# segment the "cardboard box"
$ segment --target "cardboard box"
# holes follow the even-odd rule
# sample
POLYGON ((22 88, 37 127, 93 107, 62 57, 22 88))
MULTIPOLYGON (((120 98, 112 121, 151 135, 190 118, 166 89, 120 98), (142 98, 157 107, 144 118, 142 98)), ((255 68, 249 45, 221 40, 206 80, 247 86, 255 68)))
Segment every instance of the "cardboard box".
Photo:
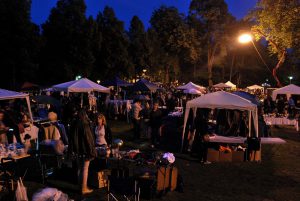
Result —
POLYGON ((89 176, 89 182, 92 187, 98 188, 102 188, 107 186, 108 182, 108 176, 110 173, 110 171, 108 170, 102 170, 104 171, 94 172, 92 171, 89 176))
POLYGON ((232 162, 232 152, 224 153, 226 152, 219 152, 219 161, 222 162, 232 162))
POLYGON ((207 160, 211 162, 218 162, 219 160, 219 151, 218 151, 214 149, 209 148, 208 151, 207 156, 207 160))
POLYGON ((232 154, 232 162, 243 162, 245 158, 245 152, 243 151, 233 151, 232 154))
POLYGON ((251 151, 248 153, 249 157, 248 155, 248 160, 251 161, 260 162, 261 160, 261 150, 257 151, 251 151))

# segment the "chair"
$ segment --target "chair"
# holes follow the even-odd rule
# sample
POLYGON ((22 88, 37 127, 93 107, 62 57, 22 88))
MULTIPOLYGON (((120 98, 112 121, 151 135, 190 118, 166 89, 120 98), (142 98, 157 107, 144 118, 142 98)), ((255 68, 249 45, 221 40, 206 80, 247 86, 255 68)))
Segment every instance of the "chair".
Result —
POLYGON ((138 185, 138 183, 135 177, 132 177, 128 176, 127 171, 123 169, 114 169, 111 174, 108 178, 108 182, 107 189, 108 190, 107 199, 108 201, 112 200, 115 201, 119 201, 123 200, 128 201, 139 201, 140 193, 140 189, 138 185))

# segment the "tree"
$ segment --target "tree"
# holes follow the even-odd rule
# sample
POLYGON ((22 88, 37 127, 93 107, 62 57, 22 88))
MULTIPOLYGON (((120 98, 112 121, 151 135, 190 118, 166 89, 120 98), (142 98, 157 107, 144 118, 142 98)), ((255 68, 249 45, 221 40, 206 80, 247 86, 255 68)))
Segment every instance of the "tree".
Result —
POLYGON ((39 50, 40 44, 39 28, 30 21, 30 13, 31 1, 25 0, 0 0, 0 5, 0 64, 2 72, 1 83, 1 87, 16 89, 18 85, 25 81, 36 81, 35 73, 38 68, 37 59, 37 55, 39 50))
POLYGON ((132 63, 134 67, 134 74, 137 75, 141 73, 143 69, 147 67, 148 66, 147 61, 149 54, 147 40, 147 35, 145 31, 144 26, 141 20, 136 16, 134 16, 131 21, 128 34, 129 36, 130 41, 129 50, 129 55, 132 63))
POLYGON ((291 0, 287 1, 283 0, 274 1, 270 0, 259 0, 255 8, 252 12, 249 17, 256 23, 252 28, 252 32, 253 32, 257 40, 264 38, 268 42, 269 52, 273 55, 277 55, 278 61, 276 65, 272 71, 273 76, 277 83, 278 88, 282 86, 277 74, 278 69, 280 68, 285 61, 288 54, 288 49, 293 48, 298 46, 300 42, 300 38, 299 34, 300 30, 299 24, 300 18, 300 0, 291 0))
POLYGON ((103 78, 108 76, 109 77, 117 75, 122 76, 129 76, 133 70, 132 71, 132 66, 129 59, 128 52, 129 41, 126 35, 124 28, 124 24, 122 21, 118 20, 115 14, 113 9, 109 7, 105 7, 102 15, 100 12, 97 19, 98 26, 102 33, 102 39, 101 50, 99 56, 95 59, 97 59, 97 72, 101 72, 103 78))
POLYGON ((88 22, 85 15, 86 7, 84 0, 59 0, 56 6, 52 9, 48 20, 42 25, 43 31, 43 35, 45 42, 45 46, 41 54, 41 59, 44 75, 44 80, 48 82, 59 82, 74 79, 76 75, 88 76, 91 75, 95 59, 91 50, 92 44, 91 36, 93 23, 91 23, 91 18, 88 22), (48 76, 52 74, 56 76, 48 76))
POLYGON ((154 11, 150 20, 151 26, 156 33, 160 44, 165 53, 164 58, 165 56, 166 62, 164 65, 165 82, 170 82, 170 74, 172 73, 174 74, 173 78, 175 79, 178 74, 179 74, 180 70, 179 66, 180 62, 179 54, 183 52, 181 51, 190 48, 191 43, 191 39, 189 29, 187 25, 184 20, 185 16, 178 12, 177 8, 173 7, 169 7, 161 6, 160 8, 154 11))
POLYGON ((192 0, 190 6, 189 15, 202 22, 203 26, 204 24, 205 36, 204 34, 205 41, 203 45, 207 50, 207 58, 208 78, 209 86, 213 85, 212 77, 212 73, 215 57, 218 53, 222 52, 221 50, 223 42, 225 42, 226 34, 226 27, 230 24, 233 19, 233 17, 229 14, 228 10, 227 5, 224 0, 192 0))

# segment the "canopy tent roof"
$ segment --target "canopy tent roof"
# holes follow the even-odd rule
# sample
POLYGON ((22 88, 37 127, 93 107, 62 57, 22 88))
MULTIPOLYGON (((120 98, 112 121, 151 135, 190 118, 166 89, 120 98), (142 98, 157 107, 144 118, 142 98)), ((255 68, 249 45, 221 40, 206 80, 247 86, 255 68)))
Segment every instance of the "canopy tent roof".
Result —
POLYGON ((232 87, 224 83, 219 83, 212 86, 215 88, 232 88, 232 87))
POLYGON ((3 89, 0 89, 0 100, 16 99, 21 98, 25 98, 29 96, 28 94, 19 92, 12 91, 3 89))
POLYGON ((260 105, 260 103, 257 97, 254 95, 244 91, 236 91, 232 93, 241 97, 250 101, 252 101, 250 102, 256 105, 260 105))
POLYGON ((198 107, 199 108, 222 109, 243 110, 249 111, 249 137, 251 133, 251 118, 253 118, 254 122, 254 126, 256 134, 257 137, 258 133, 258 125, 257 106, 249 101, 237 95, 230 93, 222 91, 206 94, 197 98, 187 102, 186 107, 184 118, 184 127, 182 135, 182 141, 181 148, 183 147, 183 143, 186 126, 187 121, 189 116, 190 109, 193 109, 194 118, 198 107))
POLYGON ((25 93, 18 92, 2 89, 0 89, 0 100, 4 100, 17 99, 24 99, 22 98, 26 99, 27 104, 28 108, 29 115, 31 120, 33 121, 33 117, 32 115, 31 108, 30 104, 29 95, 25 93))
POLYGON ((289 98, 292 95, 300 95, 300 87, 296 85, 292 84, 288 85, 284 87, 277 89, 273 91, 272 96, 273 100, 275 100, 278 94, 286 94, 289 98))
POLYGON ((224 83, 232 88, 237 88, 235 87, 237 86, 230 81, 226 81, 228 82, 224 83))
POLYGON ((110 89, 100 85, 86 78, 82 78, 82 79, 71 81, 56 85, 55 84, 52 88, 59 91, 71 92, 84 93, 95 91, 105 93, 110 93, 110 89))
POLYGON ((196 89, 187 89, 183 91, 183 92, 187 94, 200 95, 202 94, 202 92, 196 89))
POLYGON ((201 90, 205 90, 205 87, 197 85, 192 82, 188 82, 187 84, 177 87, 177 89, 184 90, 195 89, 199 91, 201 90))
POLYGON ((123 87, 129 86, 133 85, 132 84, 125 81, 116 76, 115 77, 109 80, 107 80, 101 83, 104 86, 115 86, 119 87, 120 85, 120 87, 125 86, 123 87))
POLYGON ((206 94, 202 96, 187 102, 186 107, 187 108, 209 108, 216 109, 214 108, 223 109, 229 109, 248 110, 255 111, 256 109, 256 105, 252 103, 248 100, 237 95, 230 93, 222 91, 206 94))
POLYGON ((142 78, 143 79, 141 79, 132 86, 132 90, 135 91, 149 91, 154 92, 160 88, 156 85, 157 84, 151 83, 151 82, 147 80, 142 78))
POLYGON ((255 84, 255 85, 248 86, 247 89, 252 90, 263 89, 263 87, 255 84))

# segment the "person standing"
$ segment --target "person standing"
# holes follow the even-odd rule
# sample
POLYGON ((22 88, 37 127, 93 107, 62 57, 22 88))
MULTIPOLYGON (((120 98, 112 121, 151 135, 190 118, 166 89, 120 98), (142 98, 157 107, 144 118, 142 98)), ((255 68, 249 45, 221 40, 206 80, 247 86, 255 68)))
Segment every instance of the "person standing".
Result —
POLYGON ((102 114, 100 114, 97 116, 97 120, 95 130, 95 138, 96 146, 103 146, 108 147, 111 145, 112 141, 112 133, 110 128, 107 124, 105 116, 102 114))
POLYGON ((91 160, 96 157, 96 152, 93 134, 91 128, 91 126, 90 121, 86 112, 83 108, 78 113, 77 117, 72 123, 70 131, 71 131, 69 146, 69 151, 70 153, 75 155, 77 159, 79 170, 78 175, 81 181, 81 193, 84 194, 90 193, 94 190, 89 189, 87 185, 88 173, 89 166, 91 160))
POLYGON ((160 138, 160 132, 159 132, 161 125, 162 117, 162 113, 160 109, 159 110, 159 106, 158 102, 155 102, 153 106, 153 109, 150 114, 150 118, 151 136, 151 147, 153 147, 158 144, 159 144, 160 138))
POLYGON ((132 108, 133 112, 133 118, 134 134, 134 139, 137 140, 135 139, 140 139, 141 123, 140 113, 142 109, 141 105, 141 101, 140 100, 136 100, 135 103, 134 103, 132 108))
POLYGON ((193 151, 197 152, 199 155, 200 162, 206 165, 206 164, 210 164, 212 162, 207 161, 208 143, 207 139, 208 133, 208 121, 207 117, 205 113, 207 111, 203 110, 198 110, 196 116, 196 117, 194 120, 194 124, 195 134, 193 146, 193 151))

